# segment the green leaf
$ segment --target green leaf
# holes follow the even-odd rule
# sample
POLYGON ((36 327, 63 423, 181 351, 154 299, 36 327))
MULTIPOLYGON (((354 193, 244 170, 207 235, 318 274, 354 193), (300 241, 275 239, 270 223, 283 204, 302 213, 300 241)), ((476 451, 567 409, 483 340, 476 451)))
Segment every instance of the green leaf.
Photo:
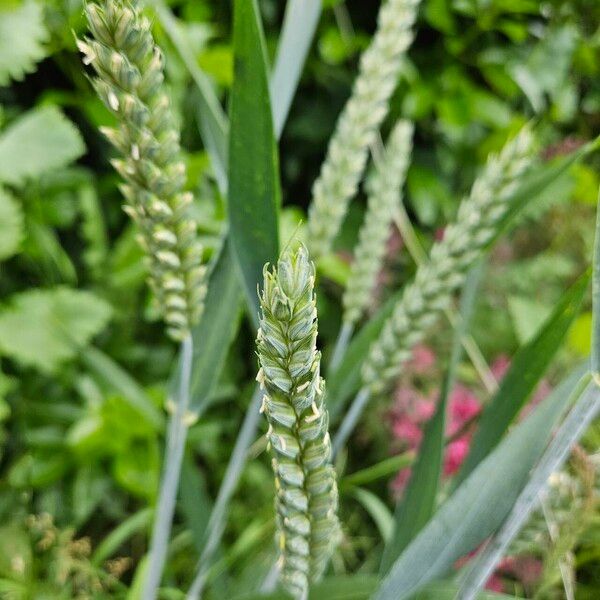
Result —
POLYGON ((414 452, 409 451, 402 454, 390 457, 376 464, 346 476, 341 480, 340 489, 344 490, 355 486, 364 485, 395 474, 402 469, 411 466, 414 462, 415 457, 414 452))
POLYGON ((524 421, 514 428, 489 456, 481 462, 466 480, 441 507, 396 561, 374 596, 374 600, 402 600, 410 597, 425 585, 447 574, 457 560, 472 551, 501 525, 527 481, 531 469, 537 462, 542 454, 554 427, 569 404, 573 393, 580 394, 589 377, 582 378, 586 368, 580 368, 559 385, 547 399, 524 421))
POLYGON ((485 584, 513 540, 527 521, 535 507, 539 504, 541 495, 546 487, 552 474, 560 471, 571 450, 589 427, 600 410, 600 394, 597 384, 592 380, 583 392, 555 434, 545 453, 531 473, 527 484, 516 501, 512 511, 500 529, 471 564, 461 573, 461 587, 457 596, 464 600, 473 600, 478 592, 485 584))
POLYGON ((361 365, 373 341, 378 337, 385 322, 391 314, 396 303, 401 298, 402 290, 391 297, 353 338, 342 360, 336 369, 326 377, 327 405, 332 421, 339 417, 344 407, 353 394, 357 392, 361 384, 361 365))
POLYGON ((351 492, 354 497, 363 507, 373 520, 377 527, 382 538, 386 543, 390 540, 393 530, 394 524, 394 520, 392 515, 387 507, 376 495, 369 491, 361 488, 356 488, 351 492))
POLYGON ((439 483, 442 471, 447 402, 454 385, 455 376, 462 354, 462 339, 468 330, 468 325, 472 314, 483 265, 479 263, 471 269, 465 283, 462 295, 458 322, 453 335, 450 360, 446 375, 444 379, 437 408, 433 417, 427 423, 424 429, 423 440, 405 492, 401 501, 397 504, 394 517, 395 525, 393 537, 386 545, 381 564, 380 573, 385 574, 409 543, 429 520, 433 514, 437 503, 439 483))
POLYGON ((84 153, 85 145, 79 132, 71 122, 54 106, 47 106, 28 111, 8 127, 0 137, 0 181, 16 185, 22 184, 27 178, 36 177, 54 169, 68 165, 84 153))
POLYGON ((191 453, 184 457, 179 486, 179 500, 182 513, 193 536, 193 540, 197 551, 201 552, 203 548, 202 540, 208 524, 209 516, 212 507, 210 498, 206 487, 206 483, 204 475, 199 466, 195 464, 191 453))
POLYGON ((13 358, 25 366, 32 366, 49 373, 55 372, 64 361, 74 358, 80 348, 86 346, 91 339, 105 327, 111 314, 111 308, 106 302, 90 292, 59 287, 47 290, 35 289, 13 296, 8 307, 4 307, 0 312, 0 353, 13 358))
POLYGON ((274 137, 267 78, 267 61, 264 40, 256 0, 236 0, 234 6, 234 45, 235 77, 231 95, 230 119, 229 174, 229 195, 228 208, 230 228, 230 243, 245 284, 245 290, 252 318, 257 319, 259 309, 257 287, 263 281, 263 268, 266 263, 274 262, 279 254, 278 213, 280 205, 280 194, 277 150, 274 137))
POLYGON ((186 38, 185 33, 179 26, 177 20, 163 0, 147 0, 155 9, 163 27, 187 68, 198 90, 198 114, 202 138, 207 151, 211 157, 211 162, 220 188, 223 194, 227 187, 226 175, 227 171, 227 151, 228 121, 207 77, 199 67, 189 42, 186 38))
POLYGON ((106 536, 98 546, 91 557, 91 563, 95 566, 100 566, 115 553, 116 553, 126 540, 136 533, 147 528, 151 523, 153 512, 151 508, 147 508, 137 512, 126 519, 106 536))
POLYGON ((48 39, 49 35, 44 23, 43 5, 33 0, 27 0, 23 3, 9 2, 4 2, 0 10, 0 86, 5 86, 9 84, 11 79, 22 80, 25 74, 32 72, 35 68, 36 63, 47 55, 47 51, 44 45, 48 39))
POLYGON ((484 409, 467 458, 457 478, 457 484, 463 481, 489 452, 493 449, 520 411, 535 388, 561 344, 578 312, 589 283, 589 274, 584 274, 564 295, 533 340, 521 347, 512 360, 511 365, 493 399, 484 409))
POLYGON ((322 0, 288 0, 278 46, 270 87, 273 106, 273 116, 275 129, 278 137, 283 129, 302 71, 312 41, 320 18, 322 7, 322 0))
POLYGON ((596 221, 596 226, 593 261, 592 296, 592 347, 591 370, 595 380, 599 380, 600 376, 600 192, 599 190, 598 201, 598 205, 596 221))
POLYGON ((127 491, 141 498, 151 501, 156 497, 159 481, 160 460, 157 439, 139 438, 133 440, 125 451, 117 455, 113 463, 113 475, 116 481, 127 491))
POLYGON ((8 191, 0 187, 0 222, 3 226, 0 230, 0 260, 6 259, 17 253, 19 249, 23 235, 23 214, 20 205, 8 191))
POLYGON ((122 396, 124 402, 138 415, 142 418, 143 422, 152 426, 154 430, 159 431, 164 427, 164 419, 162 414, 156 407, 140 385, 110 357, 95 347, 88 347, 81 352, 80 357, 86 366, 102 383, 122 396))
MULTIPOLYGON (((234 337, 239 324, 239 311, 242 299, 242 292, 229 243, 226 240, 211 274, 203 313, 200 322, 193 328, 194 354, 190 393, 191 395, 190 410, 199 416, 204 412, 213 393, 227 356, 230 344, 234 337)), ((178 384, 174 373, 171 389, 175 392, 178 384)))

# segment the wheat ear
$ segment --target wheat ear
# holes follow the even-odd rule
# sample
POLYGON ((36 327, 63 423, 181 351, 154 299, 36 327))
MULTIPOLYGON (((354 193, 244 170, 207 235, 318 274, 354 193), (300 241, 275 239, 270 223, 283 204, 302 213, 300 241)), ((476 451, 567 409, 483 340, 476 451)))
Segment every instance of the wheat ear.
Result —
POLYGON ((324 382, 320 375, 320 353, 316 350, 317 318, 314 291, 314 266, 309 260, 307 250, 301 245, 296 251, 288 251, 280 258, 276 270, 265 267, 263 292, 260 299, 262 312, 257 340, 260 368, 257 379, 264 390, 262 409, 269 423, 267 436, 273 455, 272 461, 276 486, 276 516, 281 553, 280 560, 282 581, 294 598, 305 598, 310 581, 317 581, 323 574, 338 537, 339 527, 337 515, 338 494, 335 474, 331 461, 331 448, 328 430, 328 413, 324 404, 324 382))
POLYGON ((456 221, 447 227, 442 240, 433 246, 429 261, 418 269, 414 282, 408 286, 383 328, 381 335, 371 347, 362 370, 363 383, 374 393, 381 392, 398 376, 405 361, 409 359, 414 345, 420 341, 441 312, 450 305, 453 293, 463 284, 468 269, 479 257, 482 251, 497 233, 499 226, 512 205, 510 198, 523 174, 533 161, 533 137, 529 126, 525 126, 519 133, 505 145, 500 154, 490 157, 481 175, 476 179, 469 196, 461 203, 456 221))
POLYGON ((361 57, 358 75, 353 87, 352 94, 339 118, 335 132, 329 144, 327 155, 318 178, 313 187, 313 197, 309 212, 309 247, 313 256, 317 258, 329 252, 347 211, 349 202, 355 194, 367 161, 369 147, 373 142, 381 124, 388 112, 390 98, 397 84, 403 57, 413 38, 412 29, 420 0, 388 0, 381 7, 378 19, 378 26, 370 45, 361 57))
POLYGON ((148 20, 142 16, 136 6, 119 0, 106 0, 101 3, 88 3, 85 9, 88 25, 93 37, 77 42, 85 63, 93 66, 96 76, 91 80, 97 93, 119 122, 117 128, 102 128, 103 133, 121 154, 123 158, 113 160, 112 164, 126 182, 120 187, 127 203, 124 209, 138 225, 141 233, 139 238, 149 261, 149 282, 166 323, 169 335, 178 340, 183 339, 201 314, 205 292, 205 268, 202 263, 203 250, 197 239, 197 225, 186 212, 193 198, 191 194, 182 191, 186 178, 186 168, 180 157, 179 134, 173 122, 168 96, 163 89, 163 57, 152 36, 148 20))
POLYGON ((354 252, 354 261, 351 268, 351 272, 343 298, 344 313, 343 321, 353 326, 357 323, 367 306, 372 295, 381 266, 389 234, 394 212, 401 199, 401 192, 409 163, 412 146, 413 124, 407 121, 401 120, 396 124, 389 137, 383 158, 376 166, 375 172, 369 183, 369 192, 367 210, 364 221, 359 233, 359 240, 354 252))

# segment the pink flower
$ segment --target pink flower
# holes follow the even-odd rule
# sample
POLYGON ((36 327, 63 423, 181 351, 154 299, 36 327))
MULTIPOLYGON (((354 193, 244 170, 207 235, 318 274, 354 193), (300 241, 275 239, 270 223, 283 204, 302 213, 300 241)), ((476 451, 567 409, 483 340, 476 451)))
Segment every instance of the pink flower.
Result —
POLYGON ((392 491, 395 497, 399 499, 402 495, 410 478, 411 472, 412 472, 410 468, 404 468, 398 472, 391 484, 392 491))
POLYGON ((468 436, 464 436, 450 443, 447 447, 444 460, 443 472, 444 476, 450 476, 457 472, 468 454, 470 444, 470 440, 468 436))
POLYGON ((395 437, 400 440, 405 442, 410 448, 414 449, 420 444, 423 434, 421 429, 418 424, 417 424, 406 415, 404 415, 393 421, 392 429, 395 437))
POLYGON ((419 345, 414 348, 412 359, 409 364, 410 368, 417 374, 425 374, 435 363, 436 357, 433 351, 428 347, 424 345, 419 345))
POLYGON ((467 422, 479 413, 481 407, 477 398, 472 391, 459 383, 453 390, 449 399, 449 421, 448 428, 450 435, 455 433, 467 422))
POLYGON ((415 407, 414 416, 419 422, 423 422, 429 420, 433 415, 435 413, 436 407, 435 401, 426 399, 421 399, 423 400, 418 401, 415 407))
POLYGON ((511 361, 509 357, 505 355, 499 355, 493 362, 490 366, 490 368, 495 378, 499 381, 503 378, 507 371, 510 366, 511 361))
POLYGON ((499 593, 503 593, 505 591, 503 583, 500 577, 496 574, 492 574, 489 578, 485 586, 485 589, 495 592, 499 593))

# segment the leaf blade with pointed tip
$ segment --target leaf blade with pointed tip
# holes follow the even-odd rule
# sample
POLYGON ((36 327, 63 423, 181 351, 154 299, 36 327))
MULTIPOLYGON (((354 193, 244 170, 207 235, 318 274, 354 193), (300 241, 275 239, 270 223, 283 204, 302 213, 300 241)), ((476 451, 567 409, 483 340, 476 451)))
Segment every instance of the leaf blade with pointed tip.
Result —
POLYGON ((502 380, 500 386, 493 399, 484 409, 467 458, 457 477, 457 485, 461 483, 496 445, 535 389, 538 383, 561 344, 578 312, 589 283, 589 274, 584 274, 563 296, 536 336, 529 342, 520 348, 514 357, 509 370, 502 380))
POLYGON ((459 314, 459 321, 454 331, 449 365, 443 384, 437 409, 433 417, 427 422, 418 456, 402 500, 397 504, 394 519, 395 524, 393 536, 386 545, 382 559, 380 573, 385 574, 404 549, 428 521, 434 513, 438 495, 439 481, 442 474, 446 408, 449 395, 454 385, 455 376, 462 353, 462 338, 466 334, 471 316, 482 271, 482 264, 480 263, 472 268, 464 285, 459 314))
POLYGON ((274 136, 267 76, 267 61, 263 34, 256 0, 236 0, 234 6, 234 80, 230 103, 229 187, 228 210, 230 229, 229 237, 234 256, 243 278, 245 291, 252 318, 257 319, 259 309, 257 287, 261 284, 264 264, 276 261, 279 251, 278 218, 280 198, 277 149, 274 136))
POLYGON ((558 386, 546 400, 524 421, 514 428, 489 456, 482 461, 465 481, 441 507, 395 562, 375 595, 373 600, 403 600, 412 596, 430 582, 442 577, 450 571, 456 561, 473 550, 502 524, 527 481, 531 468, 536 464, 543 452, 554 427, 572 400, 573 396, 577 397, 588 382, 587 365, 576 370, 558 386))

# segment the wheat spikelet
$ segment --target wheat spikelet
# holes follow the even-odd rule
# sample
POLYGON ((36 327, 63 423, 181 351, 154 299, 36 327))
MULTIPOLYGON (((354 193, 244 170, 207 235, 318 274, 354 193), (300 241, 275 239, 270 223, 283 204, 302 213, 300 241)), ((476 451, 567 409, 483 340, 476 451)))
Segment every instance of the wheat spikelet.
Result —
POLYGON ((490 157, 482 173, 475 182, 469 196, 461 203, 456 221, 446 228, 443 240, 433 246, 429 262, 418 269, 414 282, 408 286, 385 325, 379 338, 372 345, 362 370, 364 384, 373 392, 381 392, 397 377, 404 362, 410 358, 412 348, 420 341, 441 312, 449 306, 453 294, 464 281, 468 269, 479 257, 484 247, 496 234, 502 219, 510 208, 510 195, 515 189, 521 176, 532 162, 533 137, 530 128, 526 125, 518 135, 507 143, 499 155, 490 157))
POLYGON ((401 189, 405 178, 411 152, 413 128, 412 123, 403 120, 398 122, 390 134, 383 159, 376 169, 370 184, 370 190, 366 215, 359 233, 359 240, 354 253, 355 257, 343 299, 344 311, 343 322, 353 325, 359 320, 372 295, 381 266, 395 208, 401 200, 401 189))
POLYGON ((335 474, 331 461, 331 449, 328 428, 328 413, 324 405, 324 383, 320 375, 320 353, 316 350, 317 320, 314 292, 314 268, 304 247, 300 246, 296 251, 289 251, 280 258, 276 270, 264 269, 264 292, 261 297, 262 314, 257 340, 260 369, 257 378, 265 392, 262 409, 269 423, 267 437, 274 456, 272 461, 276 485, 276 512, 281 558, 281 575, 284 585, 295 598, 305 598, 310 581, 316 581, 322 576, 338 537, 339 525, 337 517, 338 494, 335 474))
POLYGON ((122 155, 121 159, 113 160, 112 164, 126 182, 121 189, 128 203, 124 208, 141 230, 140 242, 146 251, 150 268, 149 282, 167 325, 169 334, 175 339, 183 339, 201 313, 205 294, 205 268, 202 264, 202 248, 196 239, 197 225, 187 214, 187 209, 192 200, 191 194, 182 192, 186 177, 186 167, 180 159, 179 134, 173 123, 168 97, 163 90, 163 57, 152 36, 149 23, 133 5, 118 0, 106 0, 100 4, 90 3, 86 7, 87 22, 93 37, 77 42, 86 64, 91 64, 97 74, 91 81, 100 97, 119 122, 118 128, 103 128, 103 133, 122 155))
POLYGON ((347 211, 349 201, 355 194, 367 160, 369 146, 373 142, 381 124, 388 111, 389 100, 396 86, 404 55, 413 40, 412 27, 415 21, 419 0, 388 0, 380 9, 377 30, 370 45, 361 57, 358 76, 354 84, 352 94, 339 118, 335 132, 329 144, 327 155, 318 178, 313 187, 313 197, 309 212, 309 247, 313 256, 317 258, 329 252, 347 211))

